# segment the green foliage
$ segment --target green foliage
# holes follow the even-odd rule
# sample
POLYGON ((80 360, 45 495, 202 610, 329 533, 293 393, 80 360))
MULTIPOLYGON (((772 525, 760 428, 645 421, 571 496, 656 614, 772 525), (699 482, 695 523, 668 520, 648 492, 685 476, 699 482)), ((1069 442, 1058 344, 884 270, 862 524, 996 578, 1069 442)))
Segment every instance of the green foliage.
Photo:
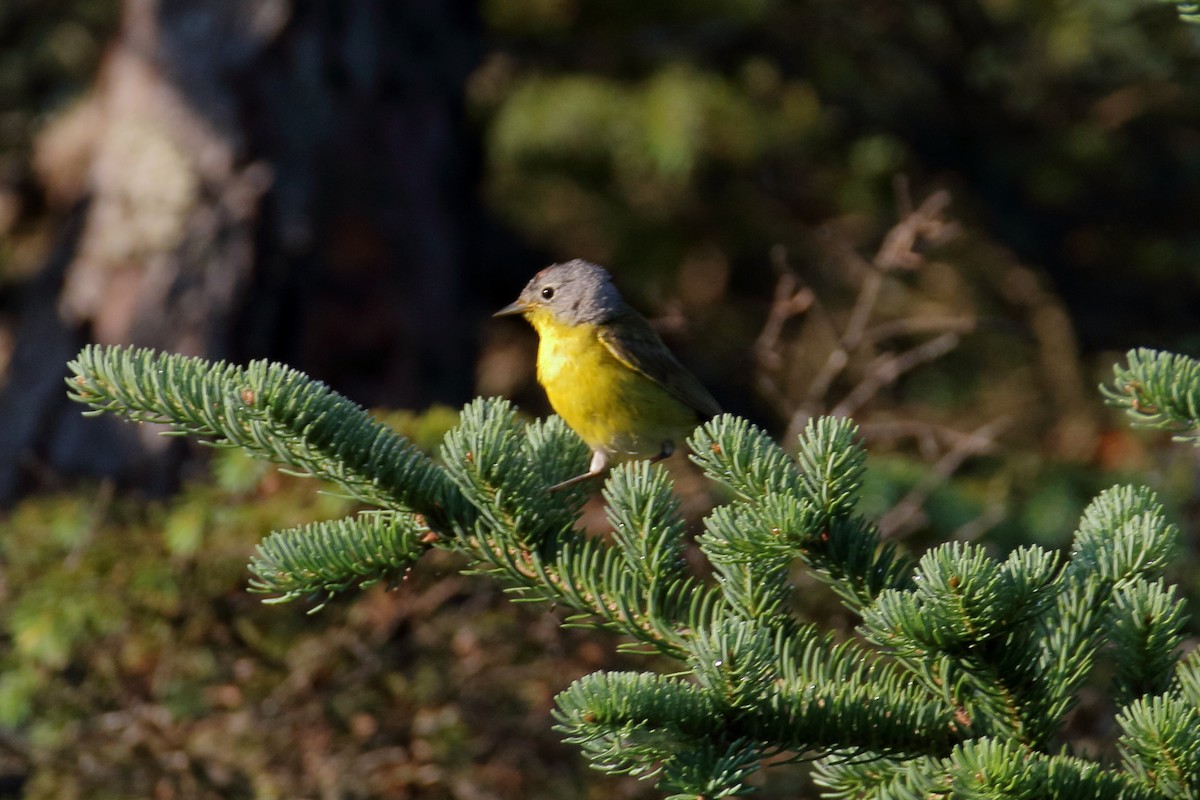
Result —
POLYGON ((1200 715, 1195 705, 1182 698, 1167 696, 1146 697, 1135 700, 1126 706, 1116 719, 1124 732, 1119 741, 1124 760, 1131 773, 1157 792, 1158 797, 1175 798, 1195 797, 1200 788, 1200 715))
MULTIPOLYGON (((358 603, 329 603, 318 620, 264 605, 245 591, 245 567, 265 529, 354 513, 354 504, 268 467, 256 482, 229 488, 200 478, 166 502, 119 497, 103 486, 26 499, 6 517, 0 552, 4 565, 4 603, 0 605, 0 714, 12 743, 22 745, 0 764, 0 781, 22 781, 24 799, 172 797, 232 800, 311 797, 314 786, 334 785, 342 798, 450 796, 466 783, 495 797, 519 796, 544 800, 584 796, 586 770, 546 723, 545 703, 561 685, 561 670, 578 675, 597 668, 596 647, 579 632, 562 632, 546 609, 515 608, 486 580, 459 577, 460 560, 443 552, 428 553, 421 569, 387 593, 379 586, 358 596, 358 603), (168 520, 186 515, 200 539, 195 552, 176 551, 166 539, 168 520)), ((221 463, 238 451, 218 452, 221 463)))
POLYGON ((828 797, 867 797, 882 800, 908 800, 933 797, 976 798, 1057 798, 1063 800, 1079 798, 1147 800, 1161 796, 1121 774, 1105 770, 1095 763, 1063 755, 1049 755, 1025 749, 1015 742, 986 738, 981 738, 960 744, 949 757, 942 759, 921 759, 905 767, 871 762, 848 762, 822 765, 817 776, 818 783, 829 788, 828 797))
POLYGON ((378 511, 362 513, 355 518, 313 523, 289 530, 274 532, 263 541, 249 566, 255 577, 250 586, 256 591, 278 595, 267 602, 284 602, 303 597, 330 596, 348 587, 347 575, 363 575, 359 587, 365 588, 381 580, 396 581, 429 548, 425 538, 434 535, 412 515, 378 511))
MULTIPOLYGON (((627 283, 662 281, 646 297, 664 293, 664 269, 716 262, 763 275, 768 248, 781 243, 806 259, 830 235, 823 221, 848 218, 880 235, 894 219, 894 177, 948 181, 965 207, 990 208, 1005 224, 974 229, 960 261, 981 286, 989 284, 990 247, 1023 249, 1027 261, 1062 264, 1063 275, 1129 283, 1187 274, 1198 253, 1188 225, 1169 210, 1200 202, 1188 136, 1197 123, 1195 32, 1175 20, 1168 5, 1107 0, 1086 4, 991 2, 964 7, 935 0, 864 1, 850 5, 729 0, 688 3, 586 3, 573 0, 490 0, 483 6, 494 49, 470 84, 470 96, 485 136, 488 195, 494 209, 530 239, 560 256, 586 255, 626 271, 627 283), (1045 243, 1072 241, 1066 250, 1045 243)), ((1082 323, 1110 328, 1119 309, 1094 309, 1082 323)), ((1196 3, 1176 2, 1184 15, 1195 15, 1196 3)), ((723 303, 720 314, 735 315, 734 303, 723 303)))
POLYGON ((725 415, 704 424, 691 439, 696 464, 734 496, 708 513, 696 544, 713 569, 710 579, 688 568, 686 528, 670 479, 659 464, 627 463, 615 468, 602 487, 611 537, 591 536, 577 529, 587 487, 550 492, 549 487, 582 469, 587 450, 558 418, 526 424, 506 400, 475 400, 443 439, 439 464, 323 386, 276 365, 261 363, 242 368, 119 348, 88 348, 72 366, 71 395, 95 408, 194 432, 327 479, 380 510, 274 533, 252 561, 256 588, 287 600, 400 577, 421 556, 441 549, 465 558, 469 570, 495 576, 517 599, 549 601, 569 609, 568 624, 601 627, 623 635, 628 650, 677 659, 678 673, 598 672, 578 680, 557 697, 556 726, 601 771, 653 779, 675 797, 723 797, 749 793, 763 761, 820 757, 816 777, 832 797, 905 798, 949 793, 961 797, 1192 797, 1200 780, 1196 659, 1178 661, 1184 613, 1162 580, 1178 539, 1151 491, 1121 486, 1100 494, 1084 512, 1068 554, 1027 545, 999 560, 977 544, 952 543, 933 548, 913 564, 855 512, 866 457, 852 422, 814 418, 799 437, 794 458, 745 421, 725 415), (1060 730, 1086 682, 1102 674, 1110 642, 1122 767, 1065 755, 1060 730), (839 643, 796 614, 792 594, 796 565, 804 565, 861 617, 860 636, 839 643))
POLYGON ((1157 428, 1171 432, 1178 440, 1196 443, 1200 440, 1200 362, 1187 356, 1142 348, 1129 351, 1126 366, 1117 365, 1114 369, 1115 377, 1113 385, 1100 387, 1111 404, 1125 409, 1136 425, 1157 428))
POLYGON ((364 502, 425 512, 440 520, 452 495, 447 477, 433 466, 429 458, 389 427, 369 416, 366 411, 296 371, 260 360, 244 367, 175 355, 160 355, 145 349, 110 349, 87 347, 70 366, 76 377, 67 381, 72 398, 91 405, 96 413, 119 410, 133 421, 168 425, 171 433, 195 435, 218 446, 236 446, 261 459, 274 462, 301 474, 317 474, 364 502))
POLYGON ((1193 23, 1200 23, 1200 3, 1192 2, 1189 0, 1165 0, 1177 6, 1181 19, 1193 23))
MULTIPOLYGON (((785 580, 785 569, 793 558, 800 557, 845 600, 857 606, 869 603, 881 590, 906 581, 906 563, 891 544, 881 544, 877 531, 853 514, 853 501, 861 487, 865 455, 849 420, 829 418, 811 421, 799 437, 797 461, 793 461, 767 434, 744 420, 724 415, 699 428, 689 442, 696 461, 710 478, 730 488, 741 500, 718 508, 705 520, 705 532, 699 543, 716 568, 725 574, 727 594, 740 584, 736 570, 758 573, 753 582, 770 595, 761 598, 763 611, 784 600, 786 585, 767 588, 771 583, 785 580)), ((757 591, 746 585, 742 590, 747 599, 757 591)))
POLYGON ((1174 596, 1173 587, 1167 589, 1161 580, 1152 583, 1141 580, 1126 585, 1115 597, 1109 620, 1109 635, 1118 655, 1114 680, 1114 699, 1123 705, 1141 696, 1162 694, 1169 689, 1181 646, 1186 615, 1182 602, 1174 596))

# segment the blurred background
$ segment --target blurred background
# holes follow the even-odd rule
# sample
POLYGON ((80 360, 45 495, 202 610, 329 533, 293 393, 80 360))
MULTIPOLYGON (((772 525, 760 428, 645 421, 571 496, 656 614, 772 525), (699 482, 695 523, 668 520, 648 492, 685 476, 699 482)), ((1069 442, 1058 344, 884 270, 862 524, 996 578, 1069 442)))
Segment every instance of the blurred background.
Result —
MULTIPOLYGON (((376 798, 654 797, 649 785, 592 775, 551 730, 552 696, 579 674, 646 663, 614 657, 612 636, 559 628, 561 610, 510 604, 494 583, 460 575, 454 559, 432 556, 399 588, 353 593, 313 617, 301 606, 265 606, 247 588, 246 560, 267 531, 354 511, 345 501, 263 466, 105 418, 84 418, 64 394, 65 363, 87 342, 135 344, 236 362, 265 357, 295 366, 381 414, 430 449, 475 394, 507 394, 532 416, 548 412, 533 378, 534 334, 523 323, 491 318, 542 265, 579 256, 600 262, 725 406, 789 442, 814 414, 847 414, 859 421, 872 456, 863 510, 914 553, 950 537, 984 542, 1001 554, 1019 544, 1067 545, 1080 511, 1097 491, 1123 479, 1155 485, 1184 531, 1186 565, 1195 554, 1196 472, 1192 450, 1129 429, 1096 391, 1126 349, 1140 345, 1200 353, 1200 35, 1169 3, 1129 0, 865 0, 851 4, 788 0, 481 0, 208 0, 1 0, 0 5, 0 420, 0 798, 376 798)), ((1079 752, 1106 755, 1111 710, 1093 697, 1063 735, 1079 752)), ((813 618, 848 633, 855 624, 818 585, 798 574, 797 603, 813 618)), ((766 771, 764 796, 815 797, 798 768, 766 771)), ((685 465, 676 465, 687 511, 695 519, 715 501, 685 465)), ((1183 591, 1195 595, 1196 576, 1180 570, 1183 591)))

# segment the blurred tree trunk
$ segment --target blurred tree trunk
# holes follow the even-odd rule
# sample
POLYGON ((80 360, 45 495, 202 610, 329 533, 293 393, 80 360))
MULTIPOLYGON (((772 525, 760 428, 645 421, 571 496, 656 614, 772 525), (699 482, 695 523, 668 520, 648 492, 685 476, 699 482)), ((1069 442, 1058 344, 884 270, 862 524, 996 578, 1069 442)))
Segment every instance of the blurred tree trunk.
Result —
POLYGON ((123 20, 91 94, 45 129, 36 146, 37 170, 49 200, 66 210, 57 248, 21 301, 0 409, 0 501, 52 474, 102 474, 162 491, 173 485, 180 445, 145 428, 80 418, 79 409, 63 401, 64 363, 87 341, 135 344, 222 359, 274 358, 296 365, 366 404, 417 406, 439 399, 458 401, 470 390, 472 354, 460 286, 478 277, 471 272, 480 217, 474 198, 475 153, 462 117, 462 90, 476 53, 478 31, 473 3, 411 0, 123 0, 123 20))

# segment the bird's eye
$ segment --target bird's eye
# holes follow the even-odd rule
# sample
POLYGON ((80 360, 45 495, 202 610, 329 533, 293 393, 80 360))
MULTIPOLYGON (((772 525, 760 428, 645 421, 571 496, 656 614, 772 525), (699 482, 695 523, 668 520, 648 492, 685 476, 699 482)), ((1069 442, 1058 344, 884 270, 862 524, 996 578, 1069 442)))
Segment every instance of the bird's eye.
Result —
POLYGON ((541 295, 543 299, 549 300, 554 296, 555 290, 553 287, 546 287, 541 290, 541 295))

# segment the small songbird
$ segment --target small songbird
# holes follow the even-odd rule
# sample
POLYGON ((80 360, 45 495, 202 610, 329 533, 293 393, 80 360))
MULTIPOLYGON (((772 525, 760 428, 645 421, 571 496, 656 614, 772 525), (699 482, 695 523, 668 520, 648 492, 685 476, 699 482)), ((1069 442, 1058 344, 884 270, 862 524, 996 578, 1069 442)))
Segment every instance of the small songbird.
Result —
POLYGON ((721 413, 718 404, 700 382, 678 362, 647 321, 623 300, 606 269, 581 259, 544 268, 531 279, 515 302, 496 312, 495 316, 523 315, 538 332, 537 377, 554 409, 594 452, 589 471, 551 487, 552 492, 602 474, 613 462, 638 457, 667 458, 681 440, 699 424, 721 413))

